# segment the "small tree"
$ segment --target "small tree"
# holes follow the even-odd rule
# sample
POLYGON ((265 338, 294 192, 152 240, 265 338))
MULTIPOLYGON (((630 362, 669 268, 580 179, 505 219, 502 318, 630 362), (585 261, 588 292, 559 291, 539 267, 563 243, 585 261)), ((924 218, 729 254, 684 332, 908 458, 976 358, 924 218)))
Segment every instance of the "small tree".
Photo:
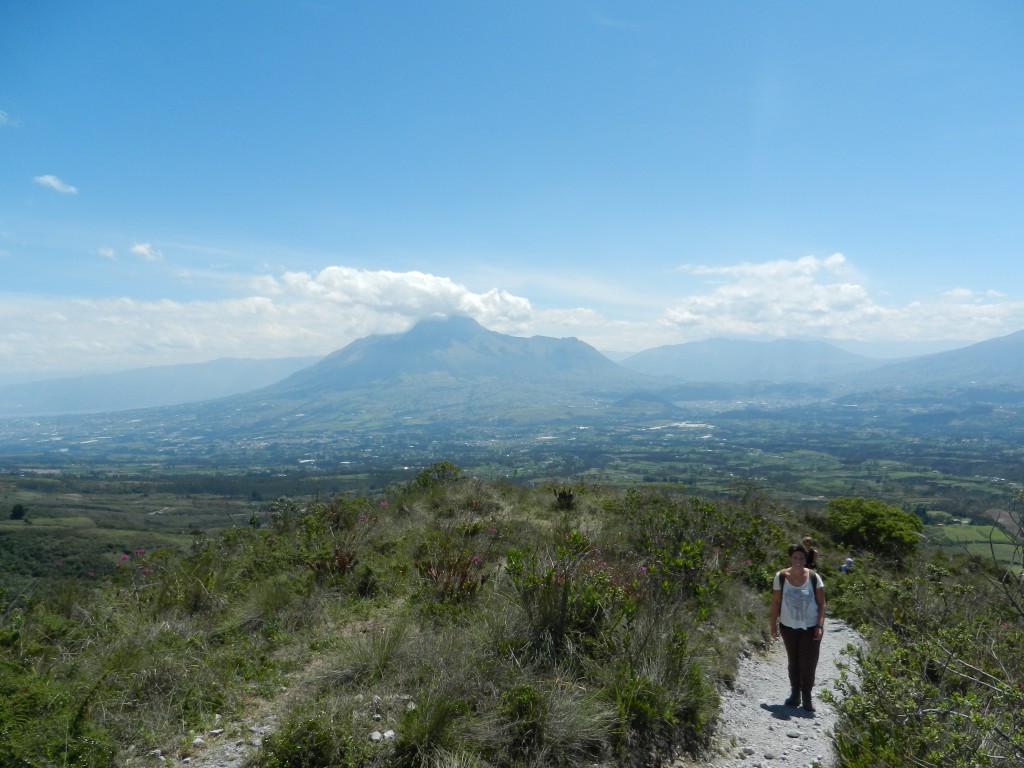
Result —
POLYGON ((27 511, 24 505, 25 504, 17 503, 13 505, 10 514, 10 520, 22 520, 25 518, 27 511))
POLYGON ((418 473, 412 483, 417 489, 430 490, 453 485, 460 477, 463 470, 447 460, 434 464, 418 473))
POLYGON ((861 498, 842 497, 831 500, 826 506, 825 511, 827 523, 835 537, 847 546, 857 549, 865 549, 901 562, 915 552, 918 546, 923 525, 918 517, 893 505, 877 500, 861 498))

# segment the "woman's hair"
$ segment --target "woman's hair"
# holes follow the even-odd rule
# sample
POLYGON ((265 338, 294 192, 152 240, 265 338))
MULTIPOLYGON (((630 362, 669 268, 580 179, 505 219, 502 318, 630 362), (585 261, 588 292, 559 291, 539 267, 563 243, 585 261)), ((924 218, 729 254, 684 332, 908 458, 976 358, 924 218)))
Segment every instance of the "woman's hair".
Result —
POLYGON ((788 547, 787 555, 791 556, 795 552, 799 551, 803 553, 806 557, 808 553, 804 547, 800 544, 793 544, 788 547))
POLYGON ((809 534, 805 534, 802 539, 802 541, 806 543, 810 544, 814 543, 812 538, 809 534))

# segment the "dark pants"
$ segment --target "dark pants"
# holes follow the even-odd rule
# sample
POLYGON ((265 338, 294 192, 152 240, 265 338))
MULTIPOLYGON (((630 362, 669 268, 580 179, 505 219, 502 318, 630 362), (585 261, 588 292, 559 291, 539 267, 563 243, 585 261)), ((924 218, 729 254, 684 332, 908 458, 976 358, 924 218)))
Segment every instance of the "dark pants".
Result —
POLYGON ((780 624, 780 631, 786 650, 788 658, 788 671, 791 688, 799 691, 803 694, 810 694, 814 685, 816 668, 819 657, 821 640, 814 637, 815 633, 814 629, 794 629, 780 624))

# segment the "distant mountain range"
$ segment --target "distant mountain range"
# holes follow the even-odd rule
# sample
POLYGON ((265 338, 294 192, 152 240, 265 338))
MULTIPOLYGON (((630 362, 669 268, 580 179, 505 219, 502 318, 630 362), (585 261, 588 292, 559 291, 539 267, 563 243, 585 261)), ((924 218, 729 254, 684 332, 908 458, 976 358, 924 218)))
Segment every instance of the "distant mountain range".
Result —
POLYGON ((624 367, 651 375, 672 377, 683 381, 733 383, 762 381, 779 383, 827 380, 880 367, 884 362, 847 352, 822 341, 780 340, 762 342, 718 338, 704 341, 657 347, 639 353, 620 361, 624 367))
POLYGON ((41 415, 110 412, 202 401, 241 393, 279 381, 298 370, 308 367, 321 358, 314 357, 293 357, 264 360, 228 358, 197 364, 158 366, 107 374, 87 375, 0 386, 0 417, 41 415))
POLYGON ((685 390, 702 399, 729 398, 741 392, 797 387, 817 398, 831 393, 903 387, 919 389, 1024 385, 1024 331, 957 349, 895 362, 865 358, 819 341, 786 340, 759 342, 719 339, 654 348, 616 363, 576 338, 516 337, 489 331, 468 317, 424 320, 405 333, 363 337, 324 358, 291 358, 271 360, 225 359, 197 365, 169 366, 0 387, 0 417, 111 412, 166 406, 189 407, 205 419, 265 427, 329 424, 371 424, 399 418, 418 421, 451 418, 497 419, 562 418, 580 410, 603 408, 613 403, 672 402, 685 390))

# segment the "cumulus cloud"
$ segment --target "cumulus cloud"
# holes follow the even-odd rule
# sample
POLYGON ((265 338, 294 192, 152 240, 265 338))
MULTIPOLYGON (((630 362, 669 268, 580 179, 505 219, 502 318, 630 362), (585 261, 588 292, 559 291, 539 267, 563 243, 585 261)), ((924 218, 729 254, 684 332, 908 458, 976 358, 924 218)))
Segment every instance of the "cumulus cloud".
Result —
POLYGON ((163 254, 150 243, 138 243, 130 247, 130 252, 141 257, 148 262, 157 262, 163 260, 163 254))
POLYGON ((715 267, 697 265, 679 268, 684 272, 713 279, 716 284, 709 292, 694 294, 672 302, 663 315, 663 322, 684 331, 689 335, 730 335, 779 337, 797 335, 832 336, 835 331, 857 325, 884 323, 894 311, 876 303, 863 285, 856 282, 856 274, 840 253, 824 258, 809 256, 794 260, 782 260, 715 267))
POLYGON ((262 275, 252 285, 291 299, 319 300, 342 306, 362 306, 410 317, 455 313, 468 314, 483 322, 501 319, 521 319, 529 314, 531 309, 529 300, 495 288, 479 294, 448 278, 416 271, 404 272, 360 270, 348 267, 331 266, 315 274, 303 272, 287 272, 279 279, 262 275))
POLYGON ((97 252, 103 257, 112 260, 116 259, 116 252, 113 248, 107 247, 100 247, 97 252))
POLYGON ((56 176, 52 175, 42 175, 34 177, 35 183, 54 190, 62 194, 67 194, 74 195, 78 193, 78 189, 64 182, 56 176))
POLYGON ((688 340, 719 336, 767 337, 808 336, 837 339, 883 340, 924 340, 982 338, 1016 330, 1024 319, 1024 305, 992 290, 979 295, 969 289, 953 289, 928 302, 915 302, 902 306, 884 304, 871 295, 862 278, 841 253, 824 258, 813 257, 723 266, 686 265, 679 271, 711 280, 712 285, 708 291, 694 293, 671 302, 662 316, 662 323, 688 340))
MULTIPOLYGON (((476 292, 450 279, 425 273, 361 270, 345 267, 331 267, 314 274, 299 272, 260 276, 249 283, 249 296, 212 301, 139 301, 128 298, 61 301, 62 323, 50 315, 46 299, 13 297, 0 332, 0 351, 10 369, 38 370, 40 342, 48 351, 46 358, 66 370, 119 369, 209 360, 221 357, 272 357, 326 355, 365 335, 404 331, 421 318, 439 314, 465 314, 496 330, 513 334, 526 326, 532 311, 529 300, 497 288, 476 292)), ((132 252, 144 256, 154 250, 150 244, 134 245, 132 252)))

